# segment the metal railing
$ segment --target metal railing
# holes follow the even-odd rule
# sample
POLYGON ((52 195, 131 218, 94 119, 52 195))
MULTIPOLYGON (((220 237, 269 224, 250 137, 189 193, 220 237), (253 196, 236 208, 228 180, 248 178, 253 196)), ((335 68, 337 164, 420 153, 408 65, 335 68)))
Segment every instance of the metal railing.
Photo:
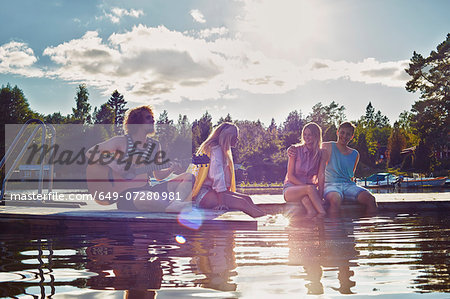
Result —
MULTIPOLYGON (((12 153, 19 141, 22 137, 27 127, 31 124, 36 123, 38 124, 31 134, 28 138, 25 144, 10 168, 7 172, 3 181, 1 193, 1 203, 4 204, 4 198, 6 186, 8 180, 11 176, 13 172, 17 167, 29 145, 33 139, 36 135, 39 129, 42 129, 41 140, 41 156, 42 158, 40 162, 38 182, 38 194, 42 194, 43 185, 44 165, 45 160, 43 156, 45 146, 47 138, 47 127, 51 132, 50 144, 51 152, 51 157, 53 154, 55 141, 56 139, 56 131, 53 125, 45 123, 38 119, 30 119, 24 124, 12 142, 8 150, 5 154, 0 163, 0 170, 5 166, 6 162, 10 157, 12 153)), ((53 187, 53 175, 54 167, 53 163, 50 162, 48 176, 49 174, 48 185, 48 192, 51 192, 53 187)))

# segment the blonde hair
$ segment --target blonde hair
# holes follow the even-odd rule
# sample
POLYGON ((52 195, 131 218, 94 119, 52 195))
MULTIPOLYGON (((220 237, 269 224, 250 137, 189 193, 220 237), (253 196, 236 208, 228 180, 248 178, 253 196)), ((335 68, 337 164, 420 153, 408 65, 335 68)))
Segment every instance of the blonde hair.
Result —
POLYGON ((314 156, 313 154, 313 159, 316 159, 320 157, 320 150, 322 146, 322 131, 320 127, 317 123, 313 122, 309 122, 311 123, 308 123, 303 127, 301 137, 301 141, 299 145, 304 145, 305 143, 303 135, 305 130, 308 129, 311 133, 314 139, 313 146, 314 156))
POLYGON ((201 154, 205 153, 209 155, 211 152, 211 148, 216 145, 219 145, 221 148, 228 165, 232 165, 233 161, 231 150, 231 142, 233 137, 238 137, 239 131, 238 127, 234 124, 229 122, 223 122, 212 131, 208 137, 200 146, 196 154, 201 154))

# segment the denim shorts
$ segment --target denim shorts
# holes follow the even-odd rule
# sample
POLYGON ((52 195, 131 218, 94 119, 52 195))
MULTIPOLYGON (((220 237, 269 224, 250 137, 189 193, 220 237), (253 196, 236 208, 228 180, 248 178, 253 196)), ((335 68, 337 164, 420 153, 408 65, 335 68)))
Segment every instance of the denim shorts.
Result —
POLYGON ((288 182, 284 184, 283 187, 283 195, 285 194, 286 190, 290 187, 294 186, 296 185, 289 182, 288 182))
POLYGON ((213 189, 209 186, 202 186, 199 191, 197 195, 193 199, 193 204, 194 202, 195 206, 200 207, 200 204, 202 200, 207 193, 213 189))
POLYGON ((356 201, 358 196, 361 192, 368 191, 368 190, 362 187, 358 186, 353 182, 349 182, 347 183, 325 183, 324 188, 324 198, 328 193, 332 192, 336 192, 340 195, 343 200, 356 201))

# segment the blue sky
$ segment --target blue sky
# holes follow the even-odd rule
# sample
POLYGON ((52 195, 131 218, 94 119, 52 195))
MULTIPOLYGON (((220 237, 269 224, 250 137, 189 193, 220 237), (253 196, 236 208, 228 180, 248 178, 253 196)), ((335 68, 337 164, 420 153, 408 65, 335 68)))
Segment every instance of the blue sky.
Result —
POLYGON ((46 114, 59 111, 64 114, 70 113, 75 101, 76 86, 81 83, 87 84, 92 106, 101 106, 116 88, 132 106, 151 103, 158 113, 167 109, 171 118, 176 119, 179 113, 188 115, 190 121, 200 117, 207 109, 215 120, 229 112, 234 119, 262 120, 268 126, 272 117, 280 124, 291 110, 300 110, 306 116, 317 101, 327 105, 333 100, 346 107, 347 119, 354 120, 363 114, 369 101, 393 122, 403 110, 409 110, 419 95, 406 92, 404 86, 409 77, 404 71, 414 50, 426 56, 444 40, 450 28, 449 14, 450 1, 392 0, 387 1, 341 0, 314 1, 292 0, 183 1, 175 0, 153 1, 30 1, 18 0, 3 2, 0 17, 0 84, 18 85, 24 92, 34 110, 46 114))

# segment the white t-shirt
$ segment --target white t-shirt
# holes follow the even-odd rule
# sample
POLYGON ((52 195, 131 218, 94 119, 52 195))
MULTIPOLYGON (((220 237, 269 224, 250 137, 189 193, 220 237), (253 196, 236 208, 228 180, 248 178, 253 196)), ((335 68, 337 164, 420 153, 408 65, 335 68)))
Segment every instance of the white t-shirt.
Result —
POLYGON ((231 184, 231 180, 230 173, 227 169, 227 163, 221 148, 219 145, 211 147, 210 161, 210 165, 208 175, 203 184, 203 186, 207 186, 211 187, 214 191, 219 192, 223 192, 229 190, 231 184))

